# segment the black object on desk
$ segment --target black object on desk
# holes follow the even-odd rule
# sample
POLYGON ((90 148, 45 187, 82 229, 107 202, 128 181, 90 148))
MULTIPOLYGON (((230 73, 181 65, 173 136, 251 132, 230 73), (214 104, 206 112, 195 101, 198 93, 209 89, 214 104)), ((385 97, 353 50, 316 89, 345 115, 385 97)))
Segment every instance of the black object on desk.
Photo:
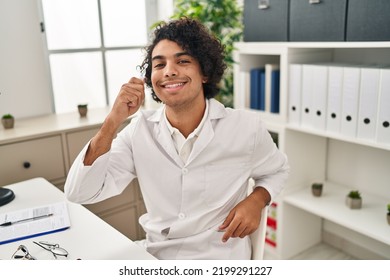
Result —
POLYGON ((0 206, 4 205, 12 201, 15 197, 15 195, 13 191, 9 189, 5 188, 0 188, 0 206))

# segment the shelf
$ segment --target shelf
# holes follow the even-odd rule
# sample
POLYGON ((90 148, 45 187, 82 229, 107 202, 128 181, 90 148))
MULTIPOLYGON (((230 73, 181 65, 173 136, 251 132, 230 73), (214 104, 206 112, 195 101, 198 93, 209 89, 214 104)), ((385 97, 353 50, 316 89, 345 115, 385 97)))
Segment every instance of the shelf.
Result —
POLYGON ((291 124, 287 124, 285 128, 292 130, 305 133, 332 139, 343 141, 360 145, 367 146, 384 150, 390 151, 390 144, 380 143, 373 141, 362 139, 351 137, 345 136, 341 134, 327 132, 327 131, 320 130, 316 130, 311 128, 305 128, 295 125, 291 124))
POLYGON ((349 209, 345 204, 345 198, 347 194, 351 189, 346 187, 327 182, 324 186, 322 197, 315 197, 311 194, 311 190, 307 188, 301 190, 284 196, 284 202, 323 218, 360 233, 390 246, 390 227, 387 223, 386 218, 386 206, 389 202, 385 199, 380 197, 362 193, 363 205, 361 209, 349 209))

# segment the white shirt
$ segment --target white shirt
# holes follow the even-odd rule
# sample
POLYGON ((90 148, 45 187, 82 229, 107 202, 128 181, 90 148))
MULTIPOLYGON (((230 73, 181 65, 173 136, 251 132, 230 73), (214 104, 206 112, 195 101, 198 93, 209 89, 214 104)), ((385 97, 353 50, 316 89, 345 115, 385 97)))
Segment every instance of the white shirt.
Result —
POLYGON ((69 200, 80 203, 94 203, 121 193, 134 178, 138 178, 147 211, 139 220, 147 234, 146 241, 147 250, 159 259, 250 259, 251 246, 249 237, 242 238, 232 238, 226 243, 221 243, 223 233, 216 230, 227 216, 230 210, 247 196, 248 180, 253 177, 256 186, 264 186, 273 198, 282 190, 289 169, 286 156, 277 149, 258 114, 248 111, 226 108, 216 100, 210 99, 208 113, 198 137, 186 162, 181 159, 176 149, 170 132, 164 119, 163 108, 153 111, 143 111, 133 118, 130 124, 119 133, 112 145, 111 150, 97 159, 92 166, 84 166, 83 161, 88 144, 81 152, 72 165, 65 186, 65 193, 69 200))
POLYGON ((197 127, 193 132, 189 134, 187 138, 185 138, 183 134, 176 128, 171 125, 167 118, 164 109, 164 119, 171 134, 176 150, 183 161, 185 163, 186 163, 191 152, 194 144, 200 133, 204 123, 208 115, 208 106, 209 102, 207 100, 204 114, 200 123, 197 127))

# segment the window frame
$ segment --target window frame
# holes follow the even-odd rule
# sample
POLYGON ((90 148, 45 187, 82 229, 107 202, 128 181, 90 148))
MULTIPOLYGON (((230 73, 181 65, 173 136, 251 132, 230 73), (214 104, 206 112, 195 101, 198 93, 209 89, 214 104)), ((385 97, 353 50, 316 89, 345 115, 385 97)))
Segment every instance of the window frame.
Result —
MULTIPOLYGON (((108 80, 108 71, 106 57, 106 53, 110 51, 127 50, 138 50, 144 48, 146 45, 119 46, 111 47, 105 46, 104 38, 102 9, 101 0, 97 0, 100 37, 100 47, 92 48, 83 48, 61 49, 57 49, 49 50, 48 46, 46 30, 45 29, 45 21, 42 0, 38 1, 41 22, 40 25, 44 43, 44 49, 47 66, 49 70, 50 80, 50 85, 52 96, 52 107, 55 114, 57 110, 55 103, 55 99, 52 73, 50 63, 50 56, 57 54, 85 53, 94 52, 99 52, 102 58, 102 62, 104 89, 106 104, 107 107, 110 103, 108 80)), ((147 32, 146 37, 150 39, 150 26, 156 22, 157 22, 158 6, 155 0, 145 0, 146 24, 145 29, 147 32)))

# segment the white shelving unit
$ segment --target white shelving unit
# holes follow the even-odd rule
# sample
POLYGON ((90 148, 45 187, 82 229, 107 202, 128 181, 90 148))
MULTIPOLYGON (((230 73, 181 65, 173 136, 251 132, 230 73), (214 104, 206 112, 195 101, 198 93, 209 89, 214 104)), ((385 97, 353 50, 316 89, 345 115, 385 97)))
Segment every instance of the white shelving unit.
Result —
POLYGON ((236 44, 234 74, 235 107, 249 109, 249 90, 248 73, 251 68, 263 66, 267 63, 280 63, 280 114, 275 114, 259 111, 269 130, 279 134, 279 148, 287 154, 292 169, 285 191, 278 199, 277 222, 277 247, 266 246, 267 253, 276 259, 288 259, 323 241, 324 236, 331 236, 336 240, 334 245, 345 244, 353 248, 352 252, 340 245, 340 249, 345 250, 358 258, 370 257, 390 259, 390 227, 386 221, 386 206, 390 201, 390 145, 356 138, 300 126, 289 124, 288 117, 288 85, 289 65, 293 63, 324 63, 328 62, 364 64, 390 64, 390 42, 339 42, 303 43, 291 42, 271 43, 241 42, 236 44), (351 210, 345 204, 345 196, 351 190, 359 190, 363 197, 363 208, 359 210, 351 210), (321 197, 311 196, 310 187, 313 182, 324 182, 324 191, 321 197))
POLYGON ((388 200, 378 196, 367 194, 364 195, 364 205, 361 211, 347 208, 344 203, 346 194, 349 190, 349 188, 341 185, 334 184, 327 182, 324 186, 325 190, 322 196, 313 198, 313 197, 308 189, 303 189, 285 197, 284 202, 301 209, 328 220, 342 225, 376 240, 390 245, 390 236, 388 233, 388 226, 386 222, 384 222, 384 215, 379 214, 384 212, 382 207, 388 200))

